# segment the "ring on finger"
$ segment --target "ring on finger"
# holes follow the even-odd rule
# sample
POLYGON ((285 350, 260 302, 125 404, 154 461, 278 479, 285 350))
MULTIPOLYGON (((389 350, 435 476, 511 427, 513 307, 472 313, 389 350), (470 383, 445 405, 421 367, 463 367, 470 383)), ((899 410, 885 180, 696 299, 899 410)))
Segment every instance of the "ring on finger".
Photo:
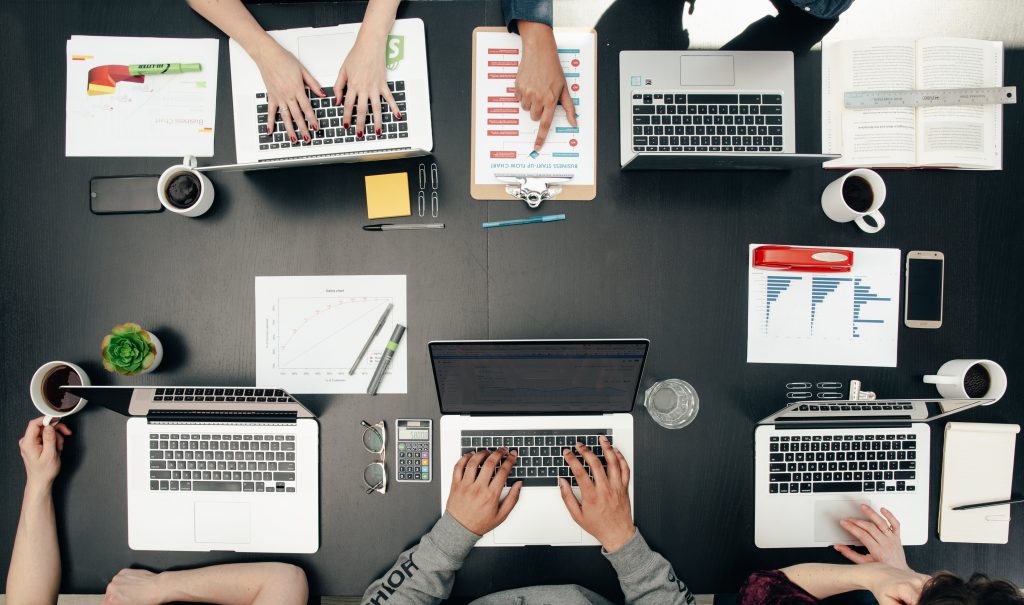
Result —
POLYGON ((888 525, 885 530, 886 532, 891 534, 894 533, 894 528, 890 525, 888 525))

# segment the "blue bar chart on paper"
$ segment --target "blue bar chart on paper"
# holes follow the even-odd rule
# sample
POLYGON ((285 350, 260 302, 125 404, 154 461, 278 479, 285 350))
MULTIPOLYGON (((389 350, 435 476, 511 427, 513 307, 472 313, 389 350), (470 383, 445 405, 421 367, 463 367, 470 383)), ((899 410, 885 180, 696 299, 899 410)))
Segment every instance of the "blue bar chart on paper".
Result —
MULTIPOLYGON (((895 367, 896 363, 899 305, 900 250, 853 248, 855 263, 850 273, 824 273, 793 271, 775 271, 751 267, 748 300, 748 346, 747 361, 753 363, 791 363, 895 367)), ((751 246, 751 261, 753 251, 760 243, 751 246)))

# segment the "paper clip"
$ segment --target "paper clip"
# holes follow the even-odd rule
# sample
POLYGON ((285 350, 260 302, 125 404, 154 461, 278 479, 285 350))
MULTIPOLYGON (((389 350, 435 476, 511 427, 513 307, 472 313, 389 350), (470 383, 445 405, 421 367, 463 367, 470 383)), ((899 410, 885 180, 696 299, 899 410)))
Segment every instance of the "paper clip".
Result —
MULTIPOLYGON (((431 188, 436 191, 438 188, 439 181, 438 174, 438 168, 436 163, 432 163, 430 170, 431 188)), ((420 188, 425 188, 424 186, 420 188)))
POLYGON ((808 382, 792 382, 786 384, 786 389, 792 390, 795 389, 809 389, 813 387, 812 383, 808 382))
POLYGON ((804 400, 811 399, 812 395, 810 392, 791 391, 786 394, 786 397, 789 399, 804 400))
POLYGON ((837 399, 835 400, 842 399, 842 393, 834 391, 827 391, 823 392, 817 392, 817 398, 822 400, 837 399))
POLYGON ((425 194, 422 190, 418 192, 417 200, 418 204, 418 215, 422 218, 425 214, 425 194))
POLYGON ((418 174, 419 190, 425 190, 426 186, 426 168, 425 164, 421 163, 418 168, 418 174))
POLYGON ((826 389, 830 390, 835 389, 841 389, 843 385, 841 382, 820 382, 816 384, 818 389, 826 389))
POLYGON ((434 219, 438 217, 438 209, 439 204, 438 195, 437 191, 432 191, 431 196, 431 215, 434 219))

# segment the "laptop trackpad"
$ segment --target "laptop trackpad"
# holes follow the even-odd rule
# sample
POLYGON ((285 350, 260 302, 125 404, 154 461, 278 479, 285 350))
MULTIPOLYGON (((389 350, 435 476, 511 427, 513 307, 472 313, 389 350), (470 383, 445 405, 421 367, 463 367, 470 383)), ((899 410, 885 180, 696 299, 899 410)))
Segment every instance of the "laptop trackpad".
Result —
POLYGON ((864 517, 859 508, 861 504, 870 504, 869 500, 828 500, 815 502, 814 527, 814 541, 831 544, 855 542, 855 538, 839 525, 840 520, 846 518, 854 518, 863 519, 864 517))
POLYGON ((250 542, 250 505, 246 503, 202 502, 195 502, 195 540, 199 543, 234 543, 241 544, 250 542))
POLYGON ((680 85, 685 86, 731 86, 735 84, 733 55, 695 55, 685 54, 680 56, 680 85))
POLYGON ((569 515, 557 487, 536 487, 523 491, 519 501, 508 517, 493 533, 495 544, 537 544, 541 545, 578 543, 582 541, 582 531, 569 515))

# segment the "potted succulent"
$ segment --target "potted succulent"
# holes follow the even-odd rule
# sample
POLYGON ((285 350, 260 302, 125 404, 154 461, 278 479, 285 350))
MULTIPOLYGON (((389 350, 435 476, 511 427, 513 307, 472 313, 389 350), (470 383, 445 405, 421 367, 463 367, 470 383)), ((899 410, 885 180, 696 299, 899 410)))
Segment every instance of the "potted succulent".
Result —
POLYGON ((109 372, 125 375, 133 375, 149 373, 158 367, 163 357, 163 348, 158 338, 135 323, 124 323, 113 328, 110 333, 103 339, 101 348, 104 368, 109 372))

